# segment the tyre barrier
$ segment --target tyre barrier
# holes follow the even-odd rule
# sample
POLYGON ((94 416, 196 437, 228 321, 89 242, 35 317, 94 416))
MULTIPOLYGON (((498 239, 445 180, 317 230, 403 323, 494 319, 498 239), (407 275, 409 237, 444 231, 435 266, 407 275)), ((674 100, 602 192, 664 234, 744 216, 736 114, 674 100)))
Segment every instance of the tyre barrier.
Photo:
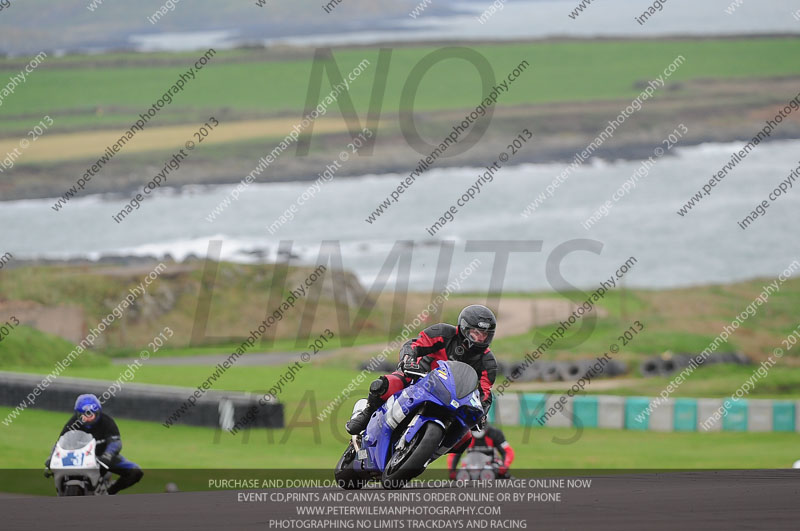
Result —
POLYGON ((604 368, 604 376, 612 377, 627 374, 629 369, 627 364, 625 362, 617 360, 611 360, 604 368))
POLYGON ((745 365, 749 365, 753 362, 744 353, 733 352, 725 353, 713 354, 705 358, 700 355, 694 355, 685 353, 648 358, 641 362, 639 369, 640 374, 645 377, 662 376, 668 376, 681 371, 686 368, 693 365, 700 366, 724 363, 745 365))
POLYGON ((800 401, 786 400, 740 399, 728 406, 728 413, 717 421, 713 415, 723 407, 724 399, 626 397, 607 395, 584 395, 572 396, 557 394, 533 393, 506 393, 501 396, 496 396, 489 413, 489 421, 499 426, 601 428, 658 431, 694 431, 705 432, 728 431, 767 432, 800 432, 800 401), (566 401, 560 409, 568 415, 556 410, 552 406, 563 397, 566 401))
POLYGON ((499 361, 497 361, 497 372, 498 376, 502 375, 503 376, 508 376, 510 368, 511 367, 507 364, 503 362, 499 361))
POLYGON ((541 362, 540 372, 540 376, 539 378, 541 381, 548 382, 558 381, 560 378, 560 372, 559 370, 560 366, 560 362, 541 362))
POLYGON ((539 380, 542 376, 542 370, 543 366, 538 363, 532 363, 527 367, 518 379, 519 381, 526 382, 539 380))
MULTIPOLYGON (((40 389, 44 376, 0 371, 0 405, 15 408, 24 402, 29 408, 71 413, 77 396, 88 393, 94 394, 100 398, 104 409, 115 417, 164 423, 180 408, 197 389, 155 385, 125 383, 119 389, 115 383, 113 397, 111 393, 112 382, 87 379, 60 377, 52 380, 40 389)), ((249 414, 252 418, 249 423, 255 427, 284 428, 284 406, 276 401, 262 406, 258 400, 264 394, 206 390, 194 405, 172 423, 231 429, 237 421, 249 414)))
POLYGON ((385 374, 393 372, 397 370, 397 363, 394 363, 388 360, 384 360, 377 364, 370 361, 365 362, 359 365, 358 370, 366 370, 378 373, 385 374))
MULTIPOLYGON (((691 365, 691 361, 695 358, 693 356, 686 354, 681 354, 672 357, 672 360, 674 363, 675 370, 681 370, 691 365)), ((702 357, 698 359, 702 361, 702 357)), ((665 364, 665 368, 667 367, 665 364)))
POLYGON ((503 376, 505 376, 514 381, 529 381, 531 373, 531 366, 525 367, 524 363, 515 363, 507 366, 509 371, 503 376))
POLYGON ((511 379, 515 381, 522 377, 524 370, 522 363, 517 363, 509 366, 509 371, 506 376, 511 379))
POLYGON ((597 363, 595 359, 589 360, 564 361, 538 361, 531 363, 526 367, 524 363, 518 363, 511 366, 508 375, 511 380, 520 382, 541 381, 545 382, 566 381, 576 381, 592 371, 592 378, 619 376, 628 372, 627 363, 615 360, 610 361, 595 373, 593 368, 597 363))
POLYGON ((640 365, 640 372, 642 376, 649 377, 658 376, 662 375, 662 360, 659 358, 652 358, 643 361, 640 365))
POLYGON ((580 379, 583 375, 583 368, 580 363, 574 362, 562 362, 557 364, 557 369, 560 382, 561 381, 572 381, 580 379))
POLYGON ((662 374, 667 375, 674 373, 680 366, 680 364, 675 362, 677 361, 673 358, 669 358, 661 361, 660 370, 662 374))

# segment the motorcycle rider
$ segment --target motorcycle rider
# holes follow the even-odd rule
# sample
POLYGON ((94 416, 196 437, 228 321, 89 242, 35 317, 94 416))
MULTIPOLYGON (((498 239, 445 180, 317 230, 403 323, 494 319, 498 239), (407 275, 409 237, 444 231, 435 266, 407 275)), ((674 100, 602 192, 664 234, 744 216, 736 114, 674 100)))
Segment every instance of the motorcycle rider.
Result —
POLYGON ((487 423, 485 429, 472 430, 460 441, 453 448, 448 456, 448 464, 450 479, 456 479, 457 467, 464 451, 474 449, 478 450, 491 449, 494 456, 494 461, 497 467, 498 478, 505 479, 510 477, 508 472, 515 455, 514 451, 501 430, 487 423), (499 453, 499 459, 496 458, 499 453))
MULTIPOLYGON (((96 396, 92 394, 83 394, 77 397, 74 408, 75 412, 64 426, 59 437, 70 431, 77 430, 86 432, 93 436, 99 442, 96 447, 96 454, 100 462, 108 468, 110 472, 120 476, 108 489, 108 494, 114 494, 135 484, 143 477, 143 473, 139 466, 120 455, 122 444, 119 429, 111 416, 102 412, 102 405, 96 396)), ((51 460, 48 456, 45 466, 49 469, 51 460)))
POLYGON ((485 415, 488 411, 492 401, 491 389, 496 379, 497 363, 489 347, 495 334, 496 318, 490 309, 481 305, 471 305, 464 308, 459 314, 457 326, 444 323, 435 324, 421 331, 418 337, 405 343, 400 350, 400 361, 397 371, 380 377, 370 385, 366 408, 346 423, 346 431, 352 435, 357 435, 365 429, 373 413, 392 395, 411 384, 412 380, 410 373, 426 373, 438 367, 438 362, 451 360, 465 362, 474 368, 479 378, 479 384, 484 415, 481 425, 485 422, 485 415))

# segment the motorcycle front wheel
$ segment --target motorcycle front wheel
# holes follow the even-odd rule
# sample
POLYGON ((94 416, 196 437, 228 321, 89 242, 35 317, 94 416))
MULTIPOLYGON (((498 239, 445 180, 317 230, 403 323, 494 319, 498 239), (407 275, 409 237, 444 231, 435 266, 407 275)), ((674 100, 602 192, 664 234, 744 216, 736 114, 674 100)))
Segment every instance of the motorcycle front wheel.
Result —
POLYGON ((368 481, 359 476, 352 468, 352 464, 356 456, 355 450, 351 442, 337 464, 334 475, 337 483, 340 487, 346 490, 354 490, 361 489, 368 481))
POLYGON ((84 490, 81 486, 77 485, 69 485, 65 487, 64 496, 84 496, 85 494, 84 490))
POLYGON ((424 472, 424 466, 438 448, 444 436, 444 429, 439 425, 433 422, 428 422, 414 437, 408 446, 396 452, 390 459, 382 474, 382 484, 384 489, 400 489, 411 479, 424 472))

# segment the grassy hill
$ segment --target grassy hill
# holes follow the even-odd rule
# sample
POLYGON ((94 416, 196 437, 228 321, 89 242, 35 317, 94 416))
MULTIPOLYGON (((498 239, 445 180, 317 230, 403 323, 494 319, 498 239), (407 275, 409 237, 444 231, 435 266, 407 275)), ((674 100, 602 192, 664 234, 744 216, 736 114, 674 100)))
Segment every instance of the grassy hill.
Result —
MULTIPOLYGON (((273 319, 282 302, 317 268, 284 265, 220 263, 215 282, 203 283, 204 262, 197 260, 183 263, 164 262, 165 268, 155 281, 110 325, 95 344, 99 349, 113 355, 124 355, 132 349, 142 349, 167 326, 175 333, 165 346, 165 350, 178 349, 185 354, 222 352, 241 343, 264 320, 272 316, 268 336, 276 340, 273 346, 257 344, 252 351, 304 349, 307 343, 297 337, 314 337, 328 327, 335 332, 334 346, 346 338, 345 344, 378 343, 392 338, 430 302, 428 295, 411 294, 401 319, 393 318, 393 296, 388 293, 377 295, 374 301, 351 272, 324 271, 292 308, 281 309, 281 319, 273 319), (209 300, 206 320, 200 306, 201 295, 209 300), (344 300, 335 300, 334 281, 344 300), (204 328, 205 332, 193 340, 192 332, 204 328), (312 290, 319 290, 318 301, 311 296, 312 290), (304 332, 300 333, 301 319, 305 319, 304 332), (344 330, 339 326, 343 319, 348 323, 344 330)), ((47 306, 74 305, 83 309, 84 334, 120 305, 133 288, 137 290, 158 263, 137 265, 28 265, 4 270, 0 276, 0 299, 32 301, 47 306)), ((455 319, 459 303, 455 302, 446 309, 446 319, 455 319)))
MULTIPOLYGON (((59 361, 63 360, 76 346, 59 337, 44 333, 38 330, 23 325, 16 328, 0 342, 0 367, 52 367, 59 361)), ((110 365, 108 359, 91 352, 84 352, 72 362, 74 367, 102 367, 110 365)))

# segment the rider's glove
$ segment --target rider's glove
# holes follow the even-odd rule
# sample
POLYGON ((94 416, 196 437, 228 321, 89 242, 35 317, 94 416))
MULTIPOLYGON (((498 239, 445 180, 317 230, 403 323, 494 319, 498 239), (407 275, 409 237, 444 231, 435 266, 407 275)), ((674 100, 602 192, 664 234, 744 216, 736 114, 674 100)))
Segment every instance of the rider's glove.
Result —
POLYGON ((45 466, 44 475, 45 479, 53 476, 53 473, 50 471, 51 457, 48 457, 45 462, 45 466))
POLYGON ((413 378, 418 378, 424 376, 428 371, 429 373, 429 368, 426 370, 422 363, 417 363, 414 359, 407 358, 402 364, 401 370, 405 376, 413 378))
POLYGON ((419 359, 419 364, 423 370, 423 372, 427 373, 431 371, 431 367, 433 362, 433 359, 429 356, 424 356, 419 359))
POLYGON ((480 419, 475 427, 479 430, 484 430, 486 429, 487 419, 485 415, 480 418, 480 419))

